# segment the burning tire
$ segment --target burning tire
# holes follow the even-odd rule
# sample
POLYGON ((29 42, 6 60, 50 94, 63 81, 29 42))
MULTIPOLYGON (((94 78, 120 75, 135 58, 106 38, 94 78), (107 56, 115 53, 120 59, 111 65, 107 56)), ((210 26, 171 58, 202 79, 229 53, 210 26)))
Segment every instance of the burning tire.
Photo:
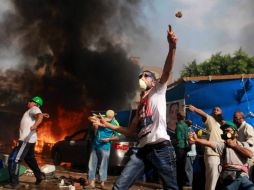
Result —
POLYGON ((61 156, 60 152, 58 152, 57 150, 53 152, 52 156, 54 165, 60 165, 61 163, 61 156))

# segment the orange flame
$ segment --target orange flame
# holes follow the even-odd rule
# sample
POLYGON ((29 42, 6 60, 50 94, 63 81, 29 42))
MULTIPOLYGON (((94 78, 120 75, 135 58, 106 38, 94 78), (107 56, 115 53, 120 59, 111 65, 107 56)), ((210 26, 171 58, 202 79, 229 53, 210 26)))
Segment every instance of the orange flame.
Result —
POLYGON ((59 107, 57 110, 56 118, 51 118, 43 123, 41 127, 38 130, 38 139, 36 144, 35 151, 37 153, 42 153, 46 148, 46 151, 51 149, 54 144, 55 143, 60 140, 63 140, 65 136, 69 135, 78 130, 79 129, 87 127, 85 126, 84 126, 87 119, 88 111, 87 109, 83 109, 83 110, 78 112, 76 111, 72 111, 64 110, 63 108, 59 107))

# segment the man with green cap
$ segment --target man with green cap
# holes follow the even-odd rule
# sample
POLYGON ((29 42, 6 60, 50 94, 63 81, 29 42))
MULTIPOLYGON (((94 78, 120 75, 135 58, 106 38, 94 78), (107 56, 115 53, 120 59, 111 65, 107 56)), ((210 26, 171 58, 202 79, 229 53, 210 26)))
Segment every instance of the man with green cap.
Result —
POLYGON ((45 176, 40 170, 36 161, 34 151, 35 144, 37 140, 37 135, 36 131, 39 126, 42 122, 44 117, 49 118, 49 114, 41 112, 40 108, 43 104, 42 97, 36 96, 29 100, 27 104, 28 110, 24 114, 22 118, 20 123, 19 134, 19 140, 16 147, 12 151, 9 157, 8 164, 8 168, 10 176, 10 184, 5 186, 6 188, 15 189, 19 186, 19 178, 18 180, 20 163, 23 159, 30 168, 33 172, 36 179, 35 184, 39 185, 45 176))
POLYGON ((191 133, 189 137, 189 143, 197 143, 205 145, 210 147, 216 152, 220 155, 221 162, 219 167, 220 171, 220 175, 218 183, 216 188, 219 189, 243 189, 254 190, 254 184, 249 180, 248 173, 248 161, 253 155, 253 148, 247 142, 243 142, 237 141, 237 136, 238 128, 233 122, 229 121, 225 121, 220 127, 223 132, 221 136, 224 142, 217 142, 209 141, 205 139, 199 139, 195 133, 191 133))

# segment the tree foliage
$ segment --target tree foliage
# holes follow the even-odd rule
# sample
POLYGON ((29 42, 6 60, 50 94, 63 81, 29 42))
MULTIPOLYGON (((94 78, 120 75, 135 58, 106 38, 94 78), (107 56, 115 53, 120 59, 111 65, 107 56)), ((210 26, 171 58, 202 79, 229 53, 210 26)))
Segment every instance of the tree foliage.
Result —
POLYGON ((217 53, 216 54, 211 56, 211 58, 199 64, 197 64, 196 60, 193 61, 186 66, 184 68, 181 72, 181 77, 201 76, 218 75, 239 74, 247 74, 254 73, 254 57, 249 56, 249 55, 240 48, 240 49, 236 51, 233 55, 228 54, 224 55, 221 54, 221 52, 217 53))

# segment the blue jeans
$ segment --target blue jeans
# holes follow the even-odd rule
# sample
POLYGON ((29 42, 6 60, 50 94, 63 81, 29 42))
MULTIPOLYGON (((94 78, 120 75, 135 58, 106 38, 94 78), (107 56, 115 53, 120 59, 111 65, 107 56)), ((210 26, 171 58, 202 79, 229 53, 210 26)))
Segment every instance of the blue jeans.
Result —
POLYGON ((185 167, 186 179, 185 185, 190 186, 192 186, 193 178, 193 166, 196 156, 187 156, 186 159, 185 167))
POLYGON ((115 183, 113 187, 114 190, 126 190, 130 188, 138 177, 142 175, 144 172, 145 165, 149 164, 157 171, 163 183, 163 189, 167 190, 168 189, 172 189, 176 190, 178 189, 176 177, 176 157, 174 149, 171 144, 163 147, 150 148, 146 149, 145 147, 140 149, 137 153, 132 155, 131 158, 127 164, 119 177, 115 183))
POLYGON ((240 176, 234 180, 229 184, 226 185, 222 183, 222 187, 219 189, 228 190, 254 190, 254 186, 253 182, 251 182, 247 176, 240 176))
POLYGON ((108 164, 110 152, 110 150, 96 149, 92 149, 89 160, 88 169, 89 169, 88 174, 88 179, 91 180, 95 180, 97 167, 97 164, 100 163, 99 172, 100 181, 105 181, 107 180, 108 164))

